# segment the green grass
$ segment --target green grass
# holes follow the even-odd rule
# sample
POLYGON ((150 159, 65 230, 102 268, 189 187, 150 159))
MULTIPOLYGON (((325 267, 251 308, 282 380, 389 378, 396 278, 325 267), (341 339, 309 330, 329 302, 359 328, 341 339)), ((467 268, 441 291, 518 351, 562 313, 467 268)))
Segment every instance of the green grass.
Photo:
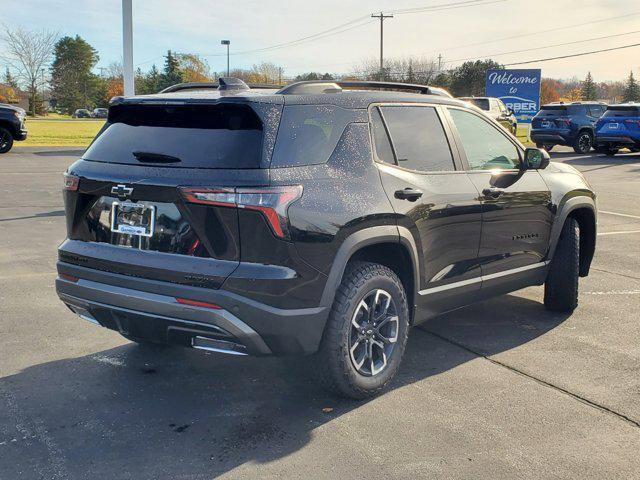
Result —
MULTIPOLYGON (((52 115, 45 118, 29 118, 27 121, 28 135, 27 140, 20 142, 16 142, 15 147, 26 146, 88 146, 104 123, 104 119, 72 119, 67 116, 58 115, 54 116, 52 115)), ((520 125, 517 132, 518 139, 526 146, 534 146, 527 137, 528 127, 520 125)))
POLYGON ((25 141, 15 143, 14 147, 27 146, 88 146, 104 123, 104 119, 77 119, 59 118, 37 119, 28 118, 26 124, 28 131, 28 135, 25 141))
POLYGON ((517 133, 517 137, 520 142, 524 145, 528 147, 531 146, 535 146, 530 140, 528 136, 528 126, 524 125, 518 125, 517 133))

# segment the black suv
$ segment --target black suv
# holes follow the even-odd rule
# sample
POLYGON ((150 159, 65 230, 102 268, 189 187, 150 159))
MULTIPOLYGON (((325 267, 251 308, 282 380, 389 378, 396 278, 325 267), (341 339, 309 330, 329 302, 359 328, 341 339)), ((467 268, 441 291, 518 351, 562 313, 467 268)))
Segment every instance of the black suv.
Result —
POLYGON ((472 106, 417 85, 414 94, 392 90, 408 86, 383 83, 301 82, 276 90, 253 90, 235 79, 221 79, 219 89, 177 86, 157 95, 113 99, 105 126, 79 160, 66 171, 64 192, 68 237, 59 247, 57 292, 62 301, 84 319, 116 331, 136 342, 170 343, 234 355, 315 355, 312 361, 324 386, 342 395, 363 398, 381 391, 398 370, 410 327, 442 313, 527 286, 545 284, 544 304, 551 310, 572 311, 577 305, 578 276, 587 276, 596 242, 596 198, 585 178, 569 165, 550 163, 546 151, 524 147, 511 135, 472 106))
POLYGON ((9 152, 13 146, 13 142, 27 139, 27 130, 25 125, 26 113, 24 109, 10 105, 0 103, 0 154, 9 152))
POLYGON ((572 146, 576 153, 583 154, 588 153, 594 145, 595 125, 606 109, 606 104, 598 102, 573 102, 571 103, 555 103, 544 105, 532 120, 530 135, 531 139, 539 149, 544 147, 548 152, 556 145, 572 146))

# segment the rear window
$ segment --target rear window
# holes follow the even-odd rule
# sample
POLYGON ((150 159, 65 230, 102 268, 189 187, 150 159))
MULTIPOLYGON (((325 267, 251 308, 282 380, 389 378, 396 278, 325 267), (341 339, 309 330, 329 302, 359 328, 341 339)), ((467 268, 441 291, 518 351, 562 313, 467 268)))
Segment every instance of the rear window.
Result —
POLYGON ((567 106, 557 106, 553 105, 551 106, 543 106, 538 115, 539 116, 552 117, 556 117, 560 116, 567 115, 567 106))
POLYGON ((263 132, 261 121, 254 111, 247 105, 228 105, 122 105, 112 107, 105 128, 83 155, 85 160, 114 163, 189 168, 258 168, 260 164, 263 132))
POLYGON ((454 170, 453 157, 442 124, 434 107, 424 106, 385 106, 381 108, 383 118, 388 128, 396 155, 397 165, 413 170, 422 171, 449 171, 454 170))
POLYGON ((630 117, 639 116, 640 110, 638 107, 609 107, 604 114, 603 117, 630 117))
POLYGON ((327 162, 334 150, 347 124, 355 120, 354 111, 330 105, 291 105, 284 108, 272 160, 271 167, 289 167, 320 164, 327 162))
POLYGON ((481 109, 486 111, 490 110, 490 108, 489 99, 475 98, 466 98, 465 101, 466 101, 473 104, 477 107, 481 109))

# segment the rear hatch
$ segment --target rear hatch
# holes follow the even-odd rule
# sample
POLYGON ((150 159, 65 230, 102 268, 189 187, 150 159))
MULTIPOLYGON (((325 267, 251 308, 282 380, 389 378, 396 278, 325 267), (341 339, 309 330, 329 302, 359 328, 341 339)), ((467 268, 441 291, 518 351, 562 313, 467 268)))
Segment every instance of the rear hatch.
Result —
POLYGON ((537 129, 567 129, 570 123, 568 107, 564 105, 546 105, 540 110, 532 120, 532 128, 537 129))
POLYGON ((249 203, 255 198, 247 196, 269 184, 268 169, 263 168, 273 146, 269 139, 277 128, 281 106, 274 103, 219 102, 214 104, 192 104, 183 102, 125 103, 112 106, 105 126, 81 159, 70 167, 65 179, 65 204, 67 219, 68 240, 61 246, 59 254, 62 261, 118 273, 217 289, 238 266, 240 257, 238 193, 249 203))
POLYGON ((609 137, 626 136, 636 139, 640 139, 640 107, 633 105, 613 105, 608 107, 605 113, 598 121, 596 125, 596 135, 609 137))

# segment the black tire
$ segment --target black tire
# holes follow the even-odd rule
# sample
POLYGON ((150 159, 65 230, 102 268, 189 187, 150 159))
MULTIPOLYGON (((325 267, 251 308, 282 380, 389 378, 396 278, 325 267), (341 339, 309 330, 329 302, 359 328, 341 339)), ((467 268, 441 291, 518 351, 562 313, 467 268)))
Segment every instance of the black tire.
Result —
POLYGON ((610 147, 605 152, 607 156, 615 156, 619 151, 619 149, 618 148, 610 147))
POLYGON ((581 131, 578 135, 573 144, 573 148, 576 153, 581 154, 585 154, 590 152, 592 148, 593 144, 593 136, 590 132, 586 131, 581 131))
POLYGON ((408 305, 405 291, 399 279, 393 271, 383 265, 357 261, 349 264, 337 292, 319 349, 312 360, 318 379, 325 388, 336 395, 356 399, 364 399, 380 393, 395 375, 399 367, 405 348, 408 335, 409 321, 408 305), (384 302, 387 306, 379 317, 368 317, 363 313, 368 311, 379 312, 384 308, 384 302), (387 359, 377 372, 375 357, 387 359), (383 356, 380 342, 385 348, 391 348, 388 356, 383 356), (373 305, 372 309, 364 309, 361 305, 364 301, 366 305, 373 305), (390 328, 396 332, 390 331, 384 332, 383 328, 390 328), (376 299, 369 303, 372 294, 376 299), (377 299, 381 298, 379 309, 377 299), (389 320, 396 316, 398 320, 389 320), (376 318, 380 324, 376 327, 376 318), (395 336, 395 341, 389 341, 395 336))
POLYGON ((578 305, 579 254, 580 244, 580 235, 578 222, 572 218, 568 218, 564 225, 553 257, 545 284, 544 305, 548 310, 560 312, 572 312, 578 305))
POLYGON ((0 126, 0 154, 6 153, 12 149, 13 143, 13 137, 12 133, 8 130, 0 126))

